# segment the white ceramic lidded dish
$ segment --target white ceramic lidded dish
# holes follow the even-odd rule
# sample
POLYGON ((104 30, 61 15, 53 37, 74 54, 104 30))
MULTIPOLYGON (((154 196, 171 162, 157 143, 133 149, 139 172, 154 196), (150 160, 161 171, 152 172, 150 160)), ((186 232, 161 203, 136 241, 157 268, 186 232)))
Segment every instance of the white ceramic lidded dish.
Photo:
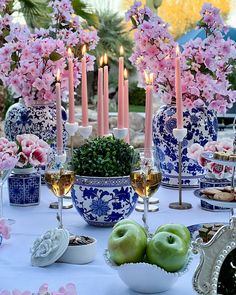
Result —
POLYGON ((91 237, 88 237, 94 241, 85 245, 69 245, 66 250, 58 260, 58 262, 68 263, 73 264, 86 264, 92 262, 95 258, 96 255, 97 241, 95 238, 91 237))
POLYGON ((164 292, 170 289, 175 283, 180 276, 187 272, 188 266, 191 260, 192 260, 190 256, 186 264, 180 271, 176 272, 168 272, 161 268, 155 265, 143 262, 137 263, 127 263, 120 265, 116 265, 110 258, 108 249, 106 250, 104 256, 106 261, 109 266, 117 270, 120 277, 123 282, 133 291, 146 294, 150 294, 164 292))

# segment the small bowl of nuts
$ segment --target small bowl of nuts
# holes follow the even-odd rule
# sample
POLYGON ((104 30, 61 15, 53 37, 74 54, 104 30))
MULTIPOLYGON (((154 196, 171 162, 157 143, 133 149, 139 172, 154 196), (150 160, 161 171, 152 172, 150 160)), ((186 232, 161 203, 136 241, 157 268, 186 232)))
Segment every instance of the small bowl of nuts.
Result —
POLYGON ((95 259, 96 253, 96 247, 97 241, 95 238, 86 236, 79 236, 74 235, 70 236, 69 244, 66 250, 60 258, 59 258, 58 262, 61 262, 73 264, 86 264, 91 262, 95 259))

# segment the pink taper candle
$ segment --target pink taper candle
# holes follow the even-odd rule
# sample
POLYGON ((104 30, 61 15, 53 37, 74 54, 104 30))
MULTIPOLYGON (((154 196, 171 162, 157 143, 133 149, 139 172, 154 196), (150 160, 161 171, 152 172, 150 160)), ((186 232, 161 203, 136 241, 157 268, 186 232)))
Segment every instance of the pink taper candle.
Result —
POLYGON ((148 76, 145 71, 146 85, 147 83, 146 90, 146 97, 145 116, 145 137, 144 148, 146 149, 150 149, 152 146, 152 119, 153 111, 152 96, 153 88, 152 84, 153 80, 153 75, 151 74, 148 76))
POLYGON ((103 69, 104 71, 104 95, 103 99, 104 99, 103 103, 104 109, 103 108, 104 129, 104 133, 105 135, 109 134, 109 85, 108 68, 108 61, 107 54, 105 54, 104 57, 104 65, 105 65, 103 69))
POLYGON ((124 50, 122 46, 120 48, 120 54, 121 56, 119 58, 119 67, 118 86, 118 119, 117 126, 119 129, 124 128, 124 92, 123 94, 124 88, 124 56, 123 58, 124 50))
POLYGON ((178 129, 182 129, 183 127, 183 106, 182 95, 181 76, 181 72, 179 51, 179 47, 177 45, 176 49, 175 68, 175 84, 176 102, 176 111, 177 123, 177 127, 178 129))
POLYGON ((68 61, 69 79, 69 123, 73 123, 75 122, 75 118, 74 101, 74 73, 73 69, 74 69, 73 59, 73 55, 71 50, 69 47, 68 52, 68 61))
POLYGON ((63 146, 62 127, 62 120, 61 101, 61 92, 60 75, 60 71, 58 68, 57 74, 56 93, 56 129, 57 147, 57 154, 62 154, 63 150, 63 146))
POLYGON ((99 136, 103 136, 104 134, 104 130, 103 113, 103 70, 102 66, 103 62, 103 58, 101 58, 100 61, 100 66, 101 66, 98 70, 98 93, 97 110, 97 135, 99 136))
POLYGON ((124 127, 128 129, 128 133, 126 137, 125 136, 125 141, 128 143, 130 143, 129 126, 129 87, 128 74, 126 69, 124 69, 124 102, 124 127))
POLYGON ((88 127, 88 103, 87 86, 87 74, 86 57, 86 45, 84 45, 82 49, 82 56, 83 54, 82 63, 82 79, 81 83, 82 95, 82 126, 86 127, 87 125, 88 127))

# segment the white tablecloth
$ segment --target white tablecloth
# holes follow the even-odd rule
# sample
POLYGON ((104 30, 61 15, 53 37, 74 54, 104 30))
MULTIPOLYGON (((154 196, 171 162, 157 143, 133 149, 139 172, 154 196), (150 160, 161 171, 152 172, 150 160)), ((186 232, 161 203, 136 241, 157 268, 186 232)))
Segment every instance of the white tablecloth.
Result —
MULTIPOLYGON (((29 207, 17 207, 9 206, 7 192, 7 188, 4 188, 4 213, 5 217, 16 219, 16 223, 12 227, 12 235, 10 240, 4 240, 0 250, 0 289, 6 289, 11 290, 15 288, 22 290, 30 290, 35 293, 43 283, 47 282, 51 291, 56 290, 61 286, 71 282, 75 284, 79 295, 90 295, 94 294, 99 295, 118 295, 137 294, 127 288, 127 287, 120 279, 116 271, 108 266, 105 262, 103 256, 104 250, 107 246, 107 240, 112 228, 101 228, 89 226, 74 209, 63 210, 64 224, 69 230, 69 231, 79 235, 87 235, 94 236, 98 241, 98 249, 95 261, 86 265, 77 265, 57 263, 45 268, 32 267, 30 263, 30 248, 34 240, 40 235, 49 229, 54 228, 57 224, 56 217, 56 210, 49 209, 49 203, 56 200, 54 196, 43 185, 41 193, 41 200, 40 205, 29 207)), ((159 212, 149 213, 149 221, 151 233, 160 225, 166 223, 183 223, 187 225, 210 222, 228 222, 230 216, 230 212, 209 212, 201 209, 199 200, 193 194, 193 190, 183 191, 183 200, 193 203, 193 208, 189 210, 175 210, 167 208, 169 203, 178 200, 178 191, 168 189, 160 188, 156 195, 160 199, 159 212)), ((196 294, 192 287, 192 277, 199 260, 199 256, 195 256, 188 272, 177 281, 173 288, 165 293, 165 295, 175 294, 196 294)), ((142 213, 134 211, 130 217, 142 224, 141 218, 142 213)))

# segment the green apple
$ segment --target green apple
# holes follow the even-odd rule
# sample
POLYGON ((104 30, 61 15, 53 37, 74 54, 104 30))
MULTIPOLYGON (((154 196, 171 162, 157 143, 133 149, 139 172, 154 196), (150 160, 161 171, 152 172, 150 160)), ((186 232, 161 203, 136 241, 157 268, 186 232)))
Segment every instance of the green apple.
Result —
POLYGON ((129 219, 123 219, 119 221, 113 226, 113 229, 117 227, 118 226, 125 224, 132 224, 143 230, 146 236, 147 236, 147 233, 144 227, 142 226, 137 222, 133 220, 129 219))
POLYGON ((142 261, 145 254, 147 243, 147 238, 145 232, 140 228, 136 225, 131 223, 123 223, 113 229, 108 239, 108 248, 111 259, 118 265, 131 262, 138 262, 142 261))
POLYGON ((174 224, 165 224, 161 226, 158 228, 157 229, 155 233, 162 232, 167 232, 172 233, 178 236, 186 242, 187 246, 189 246, 191 241, 191 237, 190 233, 188 229, 185 225, 181 224, 176 224, 172 223, 174 224))
POLYGON ((146 258, 148 263, 155 264, 169 272, 175 272, 179 270, 183 267, 186 262, 188 255, 188 247, 184 241, 178 236, 174 234, 167 232, 158 232, 150 239, 147 245, 146 254, 146 258))

